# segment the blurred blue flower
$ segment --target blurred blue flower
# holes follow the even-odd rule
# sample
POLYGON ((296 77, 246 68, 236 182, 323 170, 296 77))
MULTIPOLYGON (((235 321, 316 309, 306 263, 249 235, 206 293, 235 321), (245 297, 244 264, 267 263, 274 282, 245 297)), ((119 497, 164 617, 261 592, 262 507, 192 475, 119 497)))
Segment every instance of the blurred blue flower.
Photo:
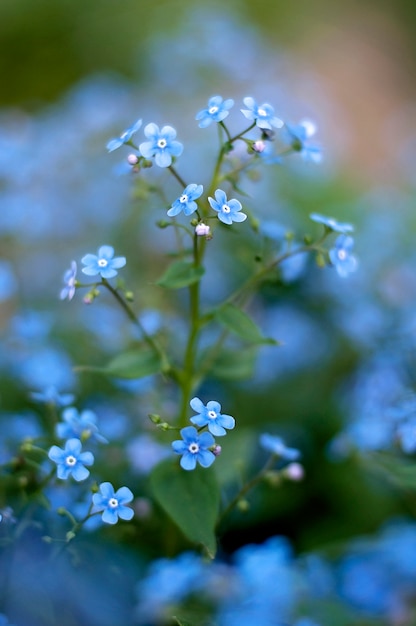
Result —
POLYGON ((208 198, 211 208, 217 212, 219 220, 226 224, 230 225, 233 222, 242 222, 247 219, 247 215, 241 212, 242 206, 238 200, 232 199, 228 201, 225 192, 219 189, 215 190, 215 200, 211 197, 208 198))
POLYGON ((209 401, 206 406, 199 398, 195 397, 190 401, 190 405, 194 411, 199 414, 189 420, 198 427, 208 426, 208 430, 215 436, 221 436, 226 435, 226 429, 233 429, 235 425, 235 421, 233 417, 229 415, 221 414, 221 405, 215 401, 209 401))
POLYGON ((104 278, 110 278, 117 275, 117 270, 125 266, 126 262, 126 257, 117 257, 113 258, 114 252, 113 247, 106 245, 99 247, 98 255, 88 254, 82 258, 82 263, 87 267, 82 268, 82 272, 87 275, 91 276, 99 274, 104 278))
POLYGON ((247 109, 241 109, 241 111, 247 119, 255 121, 257 126, 262 129, 272 130, 272 126, 280 129, 285 123, 274 115, 274 108, 270 105, 264 102, 262 105, 258 106, 255 100, 251 97, 245 97, 243 101, 247 109))
POLYGON ((65 284, 60 293, 60 299, 62 300, 67 299, 71 301, 75 293, 76 288, 75 286, 77 269, 77 265, 75 261, 71 261, 71 267, 64 273, 63 280, 65 284))
POLYGON ((16 293, 18 285, 10 263, 4 260, 0 260, 0 302, 6 300, 10 298, 16 293))
POLYGON ((90 439, 103 443, 108 443, 107 439, 99 433, 96 414, 90 410, 85 410, 79 414, 78 410, 74 407, 68 407, 63 411, 62 416, 63 422, 57 423, 56 426, 56 433, 58 437, 62 439, 77 438, 83 441, 90 439))
POLYGON ((322 161, 322 148, 318 145, 310 142, 309 139, 316 133, 316 127, 314 123, 308 120, 305 120, 296 125, 285 123, 281 136, 282 140, 291 146, 293 150, 299 152, 304 160, 319 163, 322 161))
POLYGON ((279 457, 289 461, 292 461, 300 458, 301 455, 299 450, 292 448, 287 447, 284 442, 280 437, 274 436, 266 433, 262 433, 259 438, 260 444, 264 449, 279 457))
POLYGON ((133 470, 141 474, 149 474, 155 465, 171 454, 170 448, 159 443, 148 434, 144 433, 130 440, 126 447, 126 453, 133 470))
POLYGON ((156 124, 150 123, 145 127, 144 132, 146 136, 150 141, 141 143, 139 147, 140 152, 144 158, 148 159, 155 158, 156 165, 163 168, 171 166, 172 161, 172 157, 176 157, 180 156, 183 150, 183 146, 180 142, 175 141, 176 135, 176 130, 170 126, 165 126, 160 130, 156 124))
POLYGON ((43 403, 60 407, 66 406, 72 403, 74 399, 74 394, 63 394, 59 393, 55 386, 52 385, 47 387, 41 392, 31 392, 30 397, 37 402, 43 403))
POLYGON ((128 143, 131 139, 134 134, 139 130, 142 124, 142 119, 138 119, 132 126, 127 129, 117 138, 110 140, 107 144, 107 149, 109 153, 117 149, 124 144, 128 143))
POLYGON ((133 509, 125 505, 132 501, 134 496, 130 489, 124 486, 120 488, 115 492, 112 484, 108 482, 104 482, 99 485, 99 492, 93 494, 93 512, 102 512, 102 519, 105 523, 112 524, 116 524, 119 518, 126 520, 131 520, 134 515, 133 509))
POLYGON ((197 114, 195 119, 199 121, 199 128, 205 128, 213 122, 219 122, 225 119, 229 114, 229 109, 231 109, 234 104, 234 100, 230 99, 224 100, 221 96, 217 95, 209 98, 207 108, 202 110, 197 114))
POLYGON ((177 440, 172 442, 172 447, 175 453, 182 455, 180 464, 184 470, 191 470, 195 469, 197 462, 203 467, 207 468, 214 462, 215 456, 210 449, 215 443, 213 436, 209 432, 204 432, 199 436, 197 431, 193 426, 183 428, 180 432, 183 440, 177 440))
POLYGON ((407 454, 413 454, 416 450, 416 419, 415 417, 406 421, 399 425, 397 429, 397 433, 402 450, 407 454))
POLYGON ((203 186, 195 184, 189 184, 184 190, 181 196, 177 198, 170 208, 167 213, 168 216, 173 217, 178 215, 182 210, 187 217, 197 210, 197 203, 194 201, 201 196, 203 191, 203 186))
POLYGON ((0 616, 0 626, 14 626, 8 620, 8 619, 5 615, 1 613, 0 616))
POLYGON ((75 438, 70 438, 65 444, 65 448, 62 449, 55 445, 51 447, 48 453, 48 457, 57 464, 57 475, 59 479, 65 480, 71 475, 77 482, 85 480, 89 476, 90 472, 84 465, 91 466, 94 462, 94 456, 90 451, 82 452, 82 445, 79 439, 75 438))
POLYGON ((353 238, 350 236, 342 234, 336 239, 334 247, 329 252, 329 257, 337 272, 342 277, 347 277, 350 273, 355 271, 358 266, 358 262, 356 258, 352 253, 354 242, 353 238))
POLYGON ((331 217, 324 216, 320 214, 315 213, 311 213, 309 217, 314 221, 322 224, 334 232, 343 233, 343 234, 354 231, 353 225, 346 223, 342 223, 331 217))

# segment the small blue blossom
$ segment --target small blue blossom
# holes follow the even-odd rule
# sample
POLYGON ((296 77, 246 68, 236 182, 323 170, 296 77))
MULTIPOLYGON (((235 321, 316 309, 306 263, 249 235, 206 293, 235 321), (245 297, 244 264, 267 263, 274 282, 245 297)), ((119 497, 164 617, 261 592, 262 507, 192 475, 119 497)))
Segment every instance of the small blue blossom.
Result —
POLYGON ((311 213, 309 217, 314 221, 322 224, 334 232, 343 233, 343 234, 354 231, 354 228, 352 224, 339 222, 331 217, 324 216, 316 213, 311 213))
POLYGON ((399 425, 397 432, 399 439, 401 447, 404 453, 408 454, 412 454, 416 452, 416 418, 408 420, 399 425))
POLYGON ((81 440, 93 439, 102 443, 108 443, 107 439, 100 434, 97 424, 96 425, 97 418, 96 414, 90 410, 86 410, 80 413, 73 407, 68 407, 63 411, 62 416, 63 422, 56 424, 56 433, 58 437, 62 439, 77 438, 81 440))
POLYGON ((51 447, 48 453, 48 457, 57 464, 57 475, 59 479, 66 480, 71 475, 77 482, 85 480, 89 476, 90 472, 84 465, 91 466, 94 462, 94 456, 90 451, 82 452, 82 445, 79 439, 75 438, 70 438, 65 444, 65 448, 62 449, 55 445, 51 447))
POLYGON ((270 105, 266 103, 258 106, 255 100, 251 97, 247 97, 242 100, 247 108, 240 110, 247 119, 255 121, 257 126, 262 129, 272 130, 272 126, 280 129, 283 125, 285 123, 274 115, 274 108, 270 105))
POLYGON ((71 267, 65 273, 63 277, 63 281, 65 285, 60 292, 60 299, 62 300, 67 299, 71 301, 75 293, 76 287, 76 281, 77 265, 75 261, 71 261, 71 267))
POLYGON ((8 620, 8 619, 2 612, 0 615, 0 626, 14 626, 8 620))
POLYGON ((82 258, 82 263, 87 267, 82 268, 82 272, 87 275, 91 276, 99 274, 104 278, 108 279, 117 275, 117 270, 125 266, 126 264, 126 257, 117 257, 113 258, 114 254, 114 250, 112 246, 104 245, 99 248, 98 255, 88 254, 82 258))
POLYGON ((213 122, 222 122, 229 114, 229 109, 231 109, 234 104, 234 100, 230 99, 224 100, 221 96, 217 95, 209 99, 207 108, 200 111, 196 116, 196 120, 200 121, 199 126, 201 128, 205 128, 213 122))
POLYGON ((280 437, 274 436, 266 433, 260 434, 260 445, 266 450, 272 453, 277 456, 286 460, 291 461, 297 460, 300 456, 299 450, 292 448, 287 447, 284 442, 280 437))
POLYGON ((183 440, 177 440, 172 442, 172 447, 175 453, 183 455, 180 462, 181 467, 186 470, 194 470, 198 461, 202 467, 207 468, 215 461, 215 454, 209 449, 215 445, 214 437, 209 433, 204 431, 200 436, 194 427, 191 426, 183 428, 180 432, 183 440))
POLYGON ((304 160, 319 163, 322 161, 322 149, 319 145, 309 141, 312 136, 316 133, 316 125, 312 122, 308 120, 304 120, 296 125, 286 123, 283 130, 281 137, 287 144, 291 146, 294 151, 299 152, 304 160))
POLYGON ((335 245, 329 252, 329 257, 337 272, 342 277, 346 277, 357 269, 358 265, 356 257, 351 253, 354 245, 354 241, 352 237, 344 234, 342 234, 335 240, 335 245))
POLYGON ((235 199, 227 200, 227 197, 224 191, 217 189, 215 192, 215 200, 210 197, 208 198, 211 208, 217 212, 219 220, 226 224, 230 225, 233 222, 243 222, 247 217, 246 213, 241 212, 242 206, 240 202, 235 199))
POLYGON ((200 427, 208 426, 208 430, 215 436, 222 436, 226 434, 226 429, 233 429, 235 425, 235 421, 233 417, 229 415, 221 414, 221 405, 215 401, 209 401, 206 406, 199 398, 196 397, 191 400, 190 405, 192 408, 198 415, 192 417, 190 421, 197 426, 200 427))
POLYGON ((126 144, 130 141, 132 137, 140 128, 142 124, 142 119, 138 119, 132 126, 127 129, 117 138, 113 139, 108 142, 107 147, 108 152, 112 152, 120 147, 124 144, 126 144))
POLYGON ((52 405, 61 407, 66 406, 72 403, 74 399, 74 394, 60 394, 54 385, 46 387, 43 392, 31 392, 30 397, 37 402, 44 403, 48 405, 52 405))
POLYGON ((115 492, 112 484, 108 482, 104 482, 99 485, 99 492, 93 494, 93 512, 102 512, 102 521, 109 524, 116 524, 119 518, 125 520, 131 520, 134 515, 133 509, 125 505, 132 501, 134 496, 130 489, 124 486, 120 488, 115 492))
POLYGON ((178 215, 182 210, 187 217, 197 210, 197 203, 194 201, 202 195, 203 191, 203 185, 198 185, 193 183, 188 185, 184 190, 181 196, 177 198, 170 208, 167 213, 168 216, 173 217, 178 215))
POLYGON ((165 126, 160 130, 156 124, 150 123, 145 127, 144 132, 149 141, 141 143, 139 147, 140 152, 144 158, 148 159, 155 158, 155 163, 160 167, 169 167, 172 162, 172 157, 179 157, 183 150, 183 146, 180 142, 175 141, 176 135, 176 130, 170 126, 165 126))

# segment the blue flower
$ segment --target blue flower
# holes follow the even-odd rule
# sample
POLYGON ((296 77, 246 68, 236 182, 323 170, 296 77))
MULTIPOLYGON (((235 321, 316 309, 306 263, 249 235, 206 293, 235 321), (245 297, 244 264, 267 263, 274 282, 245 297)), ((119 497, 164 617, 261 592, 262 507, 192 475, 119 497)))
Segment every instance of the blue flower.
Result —
POLYGON ((335 240, 335 245, 329 252, 329 257, 337 272, 342 277, 346 277, 357 269, 358 265, 356 257, 351 253, 354 245, 354 241, 352 237, 344 234, 342 234, 335 240))
POLYGON ((215 436, 222 436, 226 434, 226 429, 233 429, 235 425, 235 421, 233 417, 229 415, 225 415, 221 414, 221 405, 215 401, 209 401, 206 406, 203 403, 199 398, 196 397, 191 400, 190 405, 194 411, 198 413, 198 415, 191 418, 192 423, 199 427, 208 426, 208 430, 215 436))
POLYGON ((106 146, 108 151, 111 152, 117 149, 124 144, 128 143, 133 135, 139 130, 142 124, 142 120, 139 119, 129 128, 124 131, 120 136, 120 137, 110 140, 106 146))
POLYGON ((106 245, 99 247, 98 255, 88 254, 82 258, 82 263, 87 266, 81 269, 83 273, 91 276, 99 274, 104 278, 111 278, 117 275, 117 270, 125 266, 126 262, 126 257, 117 257, 113 258, 114 252, 113 247, 106 245))
POLYGON ((119 518, 126 520, 131 520, 134 515, 133 509, 125 505, 132 501, 134 496, 130 489, 124 486, 120 488, 115 492, 112 484, 108 482, 104 482, 99 485, 99 491, 92 496, 94 507, 93 512, 102 512, 102 521, 109 524, 116 524, 119 518))
POLYGON ((94 462, 94 456, 90 451, 82 452, 82 444, 78 438, 70 438, 65 444, 65 448, 62 449, 55 445, 51 447, 48 453, 48 457, 57 464, 57 475, 59 479, 66 480, 70 475, 78 482, 84 480, 89 476, 90 472, 84 465, 91 466, 94 462))
POLYGON ((304 120, 296 125, 286 123, 281 136, 284 141, 291 146, 293 150, 299 152, 304 160, 318 163, 322 161, 322 148, 318 145, 309 141, 316 131, 316 127, 314 123, 308 120, 304 120))
POLYGON ((174 140, 176 136, 176 130, 170 126, 165 126, 160 130, 156 124, 150 123, 145 127, 144 132, 150 141, 141 143, 139 147, 140 152, 144 158, 149 159, 154 157, 156 164, 160 167, 169 167, 172 162, 172 157, 180 156, 183 150, 183 145, 179 142, 174 140))
POLYGON ((56 424, 56 433, 58 437, 62 439, 75 438, 86 440, 90 438, 103 443, 107 443, 107 439, 100 434, 96 423, 97 419, 96 414, 90 410, 86 410, 80 413, 73 407, 69 407, 63 411, 62 416, 63 422, 56 424))
POLYGON ((72 403, 74 399, 74 394, 60 394, 54 385, 46 387, 43 392, 31 392, 30 396, 33 400, 50 405, 59 406, 66 406, 72 403))
POLYGON ((311 213, 309 217, 314 221, 322 224, 334 232, 343 233, 343 234, 354 231, 354 228, 352 224, 339 222, 331 217, 324 216, 316 213, 311 213))
POLYGON ((209 196, 208 200, 213 210, 217 211, 219 220, 229 225, 233 222, 243 222, 247 217, 247 215, 241 212, 242 205, 238 200, 234 199, 228 201, 225 192, 219 189, 215 190, 215 200, 209 196))
POLYGON ((287 447, 284 442, 280 437, 274 436, 266 433, 260 434, 260 445, 266 450, 281 458, 289 461, 293 461, 299 458, 300 454, 299 450, 292 448, 287 447))
POLYGON ((183 455, 179 464, 186 470, 191 470, 195 469, 197 462, 203 467, 207 468, 214 462, 215 456, 210 448, 216 444, 213 437, 209 432, 204 432, 199 436, 197 431, 193 426, 183 428, 180 432, 183 440, 177 440, 172 442, 172 447, 175 453, 183 455))
POLYGON ((197 114, 195 119, 200 121, 199 126, 201 128, 205 128, 213 122, 219 122, 225 119, 229 114, 229 109, 231 109, 234 104, 234 100, 230 99, 223 101, 223 97, 216 95, 209 99, 207 108, 202 110, 197 114))
POLYGON ((402 423, 398 428, 397 432, 400 442, 401 447, 404 453, 409 454, 413 454, 416 450, 416 418, 414 418, 402 423))
POLYGON ((241 111, 246 118, 255 121, 257 126, 262 129, 272 130, 272 126, 280 129, 285 123, 274 115, 274 109, 270 104, 265 103, 260 106, 258 106, 255 100, 251 97, 247 97, 242 100, 247 108, 248 109, 241 109, 241 111))
POLYGON ((63 281, 65 284, 60 293, 60 299, 62 300, 67 299, 71 301, 75 293, 76 286, 75 285, 76 281, 77 265, 75 261, 71 261, 71 267, 65 273, 63 277, 63 281))
POLYGON ((187 217, 197 210, 197 203, 194 201, 201 196, 203 191, 203 186, 195 184, 189 184, 184 190, 182 194, 179 198, 175 200, 170 209, 168 210, 167 215, 171 217, 178 215, 182 210, 187 217))

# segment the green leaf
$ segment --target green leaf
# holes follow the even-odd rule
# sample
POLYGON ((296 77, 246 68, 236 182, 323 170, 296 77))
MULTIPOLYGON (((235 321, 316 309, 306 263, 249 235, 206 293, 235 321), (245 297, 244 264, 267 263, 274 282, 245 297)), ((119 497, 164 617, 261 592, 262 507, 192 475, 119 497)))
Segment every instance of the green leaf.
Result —
MULTIPOLYGON (((250 378, 253 374, 258 349, 256 345, 237 350, 223 350, 213 361, 208 373, 216 378, 223 380, 238 380, 250 378)), ((204 359, 209 358, 209 350, 203 353, 200 367, 204 368, 204 359)))
POLYGON ((382 453, 374 453, 368 457, 370 466, 377 470, 384 475, 394 484, 401 488, 416 490, 416 465, 414 461, 409 459, 405 459, 398 457, 382 453))
POLYGON ((258 327, 254 322, 247 314, 237 307, 231 304, 227 303, 215 311, 215 318, 228 330, 243 339, 251 343, 258 344, 272 344, 276 345, 278 342, 271 338, 265 338, 258 327))
POLYGON ((199 466, 193 471, 183 470, 178 463, 168 459, 155 467, 150 476, 150 484, 156 499, 160 505, 178 526, 186 537, 197 544, 203 544, 209 557, 214 558, 216 550, 216 539, 214 531, 218 515, 220 500, 220 492, 215 473, 212 469, 206 469, 199 466))
POLYGON ((190 262, 180 260, 172 263, 167 269, 160 279, 155 284, 172 289, 177 289, 185 287, 195 283, 199 281, 203 275, 205 271, 203 267, 196 267, 190 262))
POLYGON ((76 371, 85 371, 99 373, 118 378, 137 379, 161 372, 161 361, 159 355, 152 350, 145 348, 141 348, 135 351, 131 350, 117 356, 113 359, 104 367, 88 366, 77 366, 76 371))

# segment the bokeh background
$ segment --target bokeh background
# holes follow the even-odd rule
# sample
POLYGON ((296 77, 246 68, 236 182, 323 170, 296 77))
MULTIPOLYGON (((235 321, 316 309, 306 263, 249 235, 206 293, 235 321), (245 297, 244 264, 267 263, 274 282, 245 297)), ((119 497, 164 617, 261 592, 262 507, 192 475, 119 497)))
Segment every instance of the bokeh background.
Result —
MULTIPOLYGON (((273 284, 264 286, 251 311, 267 334, 283 342, 281 348, 262 347, 253 376, 247 381, 209 381, 205 393, 220 393, 241 427, 228 451, 238 462, 248 458, 247 473, 259 465, 261 454, 252 443, 262 429, 281 435, 302 451, 306 478, 299 484, 285 484, 279 491, 263 485, 251 498, 249 511, 233 515, 222 539, 221 551, 228 556, 249 542, 259 543, 275 535, 287 535, 298 555, 315 550, 340 551, 358 536, 372 541, 391 520, 402 518, 411 524, 416 512, 411 455, 404 455, 397 431, 400 420, 412 420, 415 376, 416 278, 414 189, 416 156, 415 57, 414 33, 416 6, 408 0, 336 3, 325 0, 287 2, 272 0, 213 2, 118 0, 2 0, 0 7, 0 325, 2 336, 0 398, 0 462, 6 463, 23 437, 40 435, 48 420, 29 395, 50 385, 76 394, 78 406, 95 409, 111 442, 105 464, 143 496, 143 520, 99 539, 110 546, 122 545, 142 562, 182 552, 189 545, 172 527, 167 541, 160 539, 163 524, 148 509, 146 475, 163 441, 156 441, 147 413, 173 410, 174 399, 150 379, 126 383, 91 374, 74 372, 74 366, 90 363, 100 365, 131 344, 132 331, 109 296, 87 308, 78 296, 70 304, 58 301, 62 275, 70 262, 108 242, 127 258, 126 279, 136 294, 136 305, 151 329, 165 324, 180 337, 180 299, 171 301, 151 284, 164 270, 171 234, 156 228, 155 221, 164 217, 174 185, 166 188, 166 197, 156 197, 126 174, 121 151, 108 155, 105 144, 138 118, 174 126, 186 148, 179 167, 185 179, 207 180, 216 133, 198 129, 194 116, 216 92, 239 103, 245 95, 274 104, 278 116, 293 123, 305 117, 316 121, 325 159, 319 166, 290 157, 283 166, 265 167, 260 180, 246 182, 251 204, 260 221, 302 234, 319 232, 307 216, 313 211, 355 223, 359 272, 343 280, 331 268, 318 269, 312 260, 283 272, 273 284)), ((213 303, 241 280, 257 247, 250 234, 238 240, 230 256, 225 245, 212 266, 212 283, 206 282, 206 303, 213 303)), ((0 506, 15 505, 15 483, 9 479, 0 490, 0 506)), ((165 181, 161 173, 151 172, 149 186, 165 181)), ((238 119, 229 118, 231 128, 240 128, 238 119)))

